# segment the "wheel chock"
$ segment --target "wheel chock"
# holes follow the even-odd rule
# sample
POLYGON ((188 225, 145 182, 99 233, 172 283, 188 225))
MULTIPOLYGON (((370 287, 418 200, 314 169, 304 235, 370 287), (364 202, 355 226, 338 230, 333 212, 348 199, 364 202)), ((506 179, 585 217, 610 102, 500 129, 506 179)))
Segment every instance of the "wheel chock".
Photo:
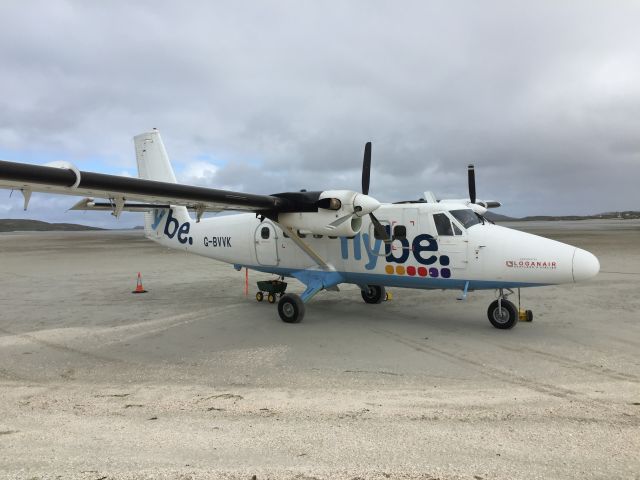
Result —
POLYGON ((520 309, 519 312, 519 321, 526 322, 532 322, 533 318, 533 314, 531 310, 524 310, 520 309))
POLYGON ((391 292, 386 292, 385 297, 385 301, 391 301, 393 298, 393 296, 391 292))

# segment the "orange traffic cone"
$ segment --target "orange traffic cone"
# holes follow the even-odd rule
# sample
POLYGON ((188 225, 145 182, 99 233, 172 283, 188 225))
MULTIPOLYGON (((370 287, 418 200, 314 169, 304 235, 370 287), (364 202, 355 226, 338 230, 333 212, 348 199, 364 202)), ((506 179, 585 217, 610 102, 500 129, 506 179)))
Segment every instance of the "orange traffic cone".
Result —
POLYGON ((142 273, 138 272, 136 288, 135 289, 132 293, 137 294, 141 293, 145 293, 147 292, 142 285, 141 274, 142 273))

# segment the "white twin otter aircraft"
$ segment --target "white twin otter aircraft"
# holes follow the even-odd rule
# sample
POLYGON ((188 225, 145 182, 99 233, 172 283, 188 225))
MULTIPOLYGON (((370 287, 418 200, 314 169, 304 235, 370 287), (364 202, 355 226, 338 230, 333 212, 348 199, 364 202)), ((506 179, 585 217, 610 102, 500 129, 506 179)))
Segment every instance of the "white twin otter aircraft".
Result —
POLYGON ((466 298, 467 292, 482 289, 495 289, 498 297, 488 307, 488 319, 498 329, 512 328, 520 319, 532 319, 531 311, 523 312, 507 299, 514 289, 583 281, 595 276, 600 268, 597 258, 587 251, 552 240, 492 224, 483 217, 489 207, 498 207, 501 203, 476 200, 474 166, 469 166, 469 200, 439 200, 426 191, 423 199, 383 205, 369 195, 371 144, 366 143, 362 176, 362 192, 339 190, 286 192, 269 195, 257 195, 178 184, 158 130, 134 137, 139 179, 81 171, 69 163, 59 162, 43 166, 0 161, 0 188, 19 190, 24 194, 26 210, 32 191, 87 196, 72 208, 82 210, 111 210, 116 217, 123 211, 144 212, 146 237, 167 247, 179 249, 232 264, 239 270, 244 267, 285 277, 294 277, 307 287, 301 295, 281 292, 286 283, 273 281, 269 301, 274 303, 279 292, 278 312, 283 322, 299 323, 305 315, 305 306, 320 290, 338 290, 338 284, 349 283, 360 286, 365 303, 376 304, 386 299, 385 287, 461 290, 460 300, 466 298), (225 210, 245 211, 250 213, 201 219, 204 212, 219 212, 225 210), (106 198, 109 202, 95 202, 92 197, 106 198), (187 211, 195 211, 195 220, 187 211))

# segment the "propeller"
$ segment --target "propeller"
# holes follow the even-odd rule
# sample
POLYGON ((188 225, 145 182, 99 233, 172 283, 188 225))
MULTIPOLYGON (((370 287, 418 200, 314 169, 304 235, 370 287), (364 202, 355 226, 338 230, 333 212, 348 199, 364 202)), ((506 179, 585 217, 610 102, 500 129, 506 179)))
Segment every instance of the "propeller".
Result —
POLYGON ((473 211, 478 215, 484 225, 485 219, 484 214, 486 213, 488 207, 486 202, 476 203, 477 199, 476 196, 475 173, 474 165, 469 163, 468 168, 468 186, 469 190, 470 206, 473 211))
POLYGON ((470 164, 468 167, 468 183, 470 203, 475 204, 476 202, 476 194, 475 175, 474 164, 470 164))
POLYGON ((368 195, 369 190, 370 178, 371 156, 371 149, 372 145, 370 141, 365 144, 364 158, 363 159, 362 182, 362 194, 368 195))
MULTIPOLYGON (((366 142, 365 147, 363 160, 362 179, 362 192, 364 195, 368 195, 370 183, 370 176, 371 160, 372 146, 371 142, 366 142)), ((379 221, 371 211, 368 214, 372 223, 373 223, 375 232, 377 237, 382 239, 386 243, 392 242, 386 229, 379 221)))
POLYGON ((371 142, 366 142, 365 147, 363 160, 362 179, 362 194, 356 194, 353 200, 353 212, 343 216, 337 219, 327 226, 333 230, 343 223, 349 220, 354 216, 361 217, 368 214, 374 227, 376 237, 382 239, 385 243, 392 242, 386 229, 379 221, 372 212, 381 206, 378 201, 368 195, 370 183, 371 158, 372 146, 371 142))

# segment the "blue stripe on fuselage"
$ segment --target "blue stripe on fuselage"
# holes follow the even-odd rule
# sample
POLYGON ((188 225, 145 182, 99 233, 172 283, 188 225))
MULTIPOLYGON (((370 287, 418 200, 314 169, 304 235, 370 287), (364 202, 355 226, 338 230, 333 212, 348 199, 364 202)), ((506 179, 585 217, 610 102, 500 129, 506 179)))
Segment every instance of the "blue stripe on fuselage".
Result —
MULTIPOLYGON (((359 285, 374 285, 420 289, 454 289, 459 290, 464 288, 466 282, 469 282, 468 290, 482 290, 502 288, 523 288, 550 285, 542 283, 512 282, 480 280, 452 279, 383 274, 344 272, 339 271, 338 273, 345 278, 345 283, 349 283, 359 285)), ((283 276, 292 277, 294 272, 301 271, 297 269, 274 267, 243 265, 240 267, 246 267, 250 269, 267 273, 271 273, 283 276)))

